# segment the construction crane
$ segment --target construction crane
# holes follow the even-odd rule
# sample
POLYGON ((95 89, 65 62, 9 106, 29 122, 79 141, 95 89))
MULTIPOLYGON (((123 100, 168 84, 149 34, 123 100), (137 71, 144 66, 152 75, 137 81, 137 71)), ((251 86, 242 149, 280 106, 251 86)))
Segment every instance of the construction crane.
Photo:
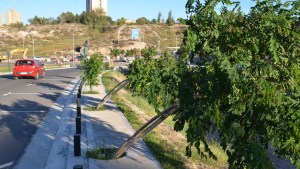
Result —
MULTIPOLYGON (((25 59, 27 58, 26 53, 27 55, 28 48, 23 49, 21 48, 16 48, 18 49, 14 49, 9 52, 10 54, 10 59, 13 59, 15 57, 15 53, 19 53, 23 52, 22 57, 24 59, 25 59)), ((5 60, 9 59, 7 57, 7 55, 4 55, 0 56, 0 62, 4 60, 5 60)))

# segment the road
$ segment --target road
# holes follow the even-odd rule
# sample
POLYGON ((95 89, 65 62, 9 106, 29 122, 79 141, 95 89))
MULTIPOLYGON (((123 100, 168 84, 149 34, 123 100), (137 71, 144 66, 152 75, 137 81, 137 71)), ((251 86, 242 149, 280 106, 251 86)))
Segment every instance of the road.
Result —
POLYGON ((13 80, 12 75, 1 75, 0 78, 0 169, 13 163, 22 155, 37 127, 47 114, 49 110, 56 100, 62 93, 66 87, 70 84, 72 80, 79 76, 79 69, 72 68, 70 69, 48 70, 45 78, 36 80, 32 79, 25 79, 13 80))

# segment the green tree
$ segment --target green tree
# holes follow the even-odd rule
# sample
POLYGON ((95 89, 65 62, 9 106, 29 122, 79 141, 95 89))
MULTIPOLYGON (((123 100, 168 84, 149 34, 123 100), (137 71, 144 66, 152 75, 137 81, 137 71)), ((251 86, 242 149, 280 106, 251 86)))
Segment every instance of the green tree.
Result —
POLYGON ((102 60, 103 56, 101 55, 95 54, 89 57, 91 58, 87 59, 87 58, 82 61, 82 68, 83 72, 84 80, 90 87, 90 91, 92 91, 92 86, 98 85, 99 84, 99 80, 98 75, 100 74, 103 67, 103 63, 102 60))
POLYGON ((257 1, 255 6, 251 10, 249 16, 242 13, 239 4, 227 0, 222 1, 225 5, 221 9, 220 14, 215 10, 219 0, 209 0, 204 3, 197 3, 193 0, 189 0, 187 4, 187 10, 192 14, 191 21, 186 40, 183 57, 196 55, 200 57, 202 62, 196 67, 183 71, 179 92, 181 111, 175 118, 175 130, 182 130, 187 123, 187 139, 190 144, 187 148, 187 154, 191 155, 191 147, 195 146, 200 152, 200 144, 204 144, 209 155, 214 156, 207 145, 207 134, 211 131, 218 131, 222 148, 227 152, 230 168, 273 168, 268 155, 269 144, 276 148, 275 154, 291 159, 294 164, 298 161, 299 166, 300 152, 300 116, 299 69, 298 71, 300 49, 299 42, 300 42, 299 29, 295 24, 299 17, 299 1, 282 2, 273 0, 267 0, 257 1), (226 8, 230 5, 235 6, 230 11, 226 8))
POLYGON ((133 49, 127 50, 126 52, 126 56, 139 56, 139 50, 135 48, 133 49))
POLYGON ((155 48, 151 47, 147 48, 145 48, 141 50, 141 55, 145 57, 153 57, 158 54, 158 52, 155 48))
POLYGON ((187 24, 187 20, 181 17, 177 19, 178 23, 185 25, 187 24))
POLYGON ((122 54, 122 50, 118 49, 111 49, 110 55, 113 57, 116 57, 122 54))
POLYGON ((166 24, 169 26, 171 26, 175 24, 175 21, 172 14, 172 11, 169 11, 167 21, 166 19, 166 24))
POLYGON ((111 17, 104 15, 103 10, 101 9, 98 10, 89 12, 83 12, 80 16, 80 23, 87 25, 89 25, 89 27, 91 30, 95 30, 101 33, 106 32, 112 30, 111 26, 113 25, 113 22, 111 17))
POLYGON ((59 21, 62 23, 75 23, 76 21, 75 15, 71 12, 65 12, 67 13, 62 13, 59 18, 59 21))
POLYGON ((157 23, 160 24, 162 20, 162 13, 159 11, 157 18, 157 23))
POLYGON ((168 52, 164 52, 160 58, 156 59, 154 57, 158 52, 152 48, 142 50, 142 58, 134 61, 129 67, 129 73, 127 77, 130 83, 129 85, 135 95, 144 95, 148 100, 152 104, 153 104, 157 112, 161 112, 161 108, 167 107, 168 106, 177 99, 179 81, 178 80, 178 71, 177 62, 174 57, 172 53, 168 52))
POLYGON ((214 132, 218 132, 218 140, 228 156, 229 168, 273 168, 268 152, 269 146, 274 146, 276 155, 289 159, 300 169, 300 74, 299 68, 300 62, 300 29, 299 25, 300 11, 300 1, 287 1, 283 3, 276 0, 258 0, 248 15, 242 12, 239 3, 228 0, 207 0, 203 2, 196 0, 188 0, 186 5, 187 11, 190 15, 189 27, 185 34, 184 43, 179 61, 171 64, 169 70, 168 58, 153 59, 152 57, 145 57, 131 64, 128 77, 131 89, 137 94, 145 95, 154 106, 159 114, 161 107, 165 107, 178 101, 180 102, 179 112, 174 117, 175 124, 174 128, 177 132, 186 128, 188 146, 186 154, 190 157, 194 146, 202 156, 216 158, 210 149, 208 135, 214 132), (195 56, 200 57, 200 62, 195 66, 191 67, 184 63, 195 56), (223 4, 220 11, 216 11, 218 4, 223 4), (155 61, 164 62, 163 66, 155 61))
POLYGON ((143 17, 139 18, 136 20, 136 23, 140 25, 149 24, 150 22, 147 18, 143 17))
POLYGON ((117 22, 117 23, 119 26, 127 24, 126 23, 126 19, 122 17, 123 18, 118 19, 117 22))

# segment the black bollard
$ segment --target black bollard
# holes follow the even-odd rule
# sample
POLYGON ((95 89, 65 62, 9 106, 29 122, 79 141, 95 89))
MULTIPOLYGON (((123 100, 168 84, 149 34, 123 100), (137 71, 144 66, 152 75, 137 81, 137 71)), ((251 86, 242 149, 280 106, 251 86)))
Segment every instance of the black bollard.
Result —
POLYGON ((81 107, 79 107, 81 106, 77 107, 77 117, 81 117, 81 107))
POLYGON ((83 169, 83 166, 81 165, 77 165, 73 166, 73 169, 83 169))
POLYGON ((81 117, 76 117, 76 134, 81 134, 81 117))
POLYGON ((80 134, 75 134, 74 137, 74 156, 77 157, 77 156, 81 156, 81 151, 80 138, 80 134))

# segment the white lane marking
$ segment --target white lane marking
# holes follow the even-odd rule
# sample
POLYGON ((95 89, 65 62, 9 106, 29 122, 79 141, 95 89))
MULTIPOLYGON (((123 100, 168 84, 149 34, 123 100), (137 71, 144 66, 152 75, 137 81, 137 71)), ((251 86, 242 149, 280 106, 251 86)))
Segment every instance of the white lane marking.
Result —
POLYGON ((44 94, 54 94, 52 93, 9 93, 12 95, 31 95, 44 94))
POLYGON ((11 93, 11 95, 34 95, 39 94, 41 93, 11 93))
POLYGON ((9 92, 9 93, 3 95, 3 96, 14 95, 32 95, 45 94, 54 94, 52 93, 13 93, 9 92))
POLYGON ((2 95, 5 96, 12 94, 11 93, 10 91, 9 93, 2 95))
POLYGON ((30 86, 34 84, 28 84, 25 86, 30 86))
POLYGON ((66 79, 40 79, 43 81, 49 81, 56 80, 54 81, 61 80, 68 80, 66 79))
POLYGON ((17 113, 21 112, 28 113, 44 113, 47 111, 0 111, 0 113, 17 113))
POLYGON ((5 164, 0 166, 0 169, 8 167, 12 165, 14 163, 12 162, 5 164))

